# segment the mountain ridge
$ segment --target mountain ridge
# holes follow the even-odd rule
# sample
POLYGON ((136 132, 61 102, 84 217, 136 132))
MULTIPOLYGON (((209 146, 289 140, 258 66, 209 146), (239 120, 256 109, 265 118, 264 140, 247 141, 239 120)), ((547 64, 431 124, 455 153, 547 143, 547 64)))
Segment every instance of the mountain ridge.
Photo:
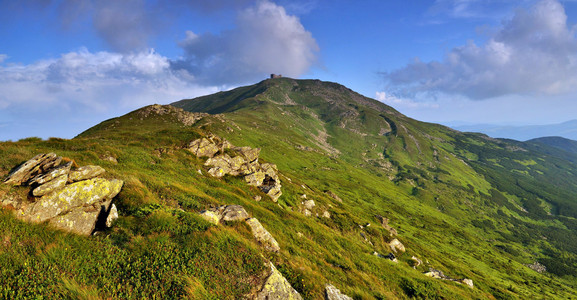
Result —
MULTIPOLYGON (((270 263, 304 299, 324 299, 328 284, 356 299, 459 298, 490 299, 569 298, 576 294, 577 240, 572 238, 577 227, 577 163, 565 157, 552 155, 529 143, 491 138, 482 134, 459 132, 444 126, 416 121, 375 100, 364 97, 337 83, 279 78, 166 106, 152 105, 100 123, 71 140, 53 139, 45 141, 34 139, 1 143, 0 176, 38 151, 59 153, 83 165, 101 164, 112 177, 122 179, 126 184, 114 200, 120 215, 111 229, 91 238, 76 239, 49 228, 15 222, 7 210, 0 216, 1 236, 15 246, 27 239, 34 241, 29 247, 11 246, 0 254, 7 275, 23 271, 15 266, 34 261, 35 270, 22 270, 43 275, 41 279, 30 279, 22 293, 46 294, 46 290, 57 290, 66 295, 74 291, 107 298, 139 298, 172 294, 190 298, 238 298, 254 294, 264 280, 262 274, 270 263), (283 194, 275 201, 241 177, 228 174, 216 178, 217 170, 231 166, 240 149, 259 149, 259 164, 275 165, 283 194), (240 205, 278 241, 279 252, 266 252, 255 242, 247 223, 226 222, 211 225, 199 217, 203 211, 217 212, 231 205, 240 205), (203 144, 216 151, 210 162, 189 148, 203 144), (60 243, 46 251, 38 232, 60 243), (68 276, 63 279, 51 268, 55 259, 68 276), (74 256, 54 256, 74 244, 74 256), (89 256, 85 267, 78 267, 75 257, 89 256), (116 269, 96 264, 102 260, 116 269)), ((0 185, 0 198, 16 193, 26 194, 27 190, 0 185)), ((6 294, 19 284, 18 276, 7 277, 6 294)))

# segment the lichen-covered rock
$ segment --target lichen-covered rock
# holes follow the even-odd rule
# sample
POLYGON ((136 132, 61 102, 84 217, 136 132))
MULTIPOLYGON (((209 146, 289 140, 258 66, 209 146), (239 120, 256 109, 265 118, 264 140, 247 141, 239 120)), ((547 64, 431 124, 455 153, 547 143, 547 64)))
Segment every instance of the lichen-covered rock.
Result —
POLYGON ((60 176, 35 188, 32 192, 33 196, 38 197, 40 197, 47 194, 60 189, 64 187, 66 184, 68 180, 68 174, 64 174, 60 176))
POLYGON ((201 138, 191 142, 188 146, 188 150, 190 151, 198 157, 213 157, 219 151, 219 147, 214 143, 210 140, 206 138, 201 138))
POLYGON ((303 204, 306 209, 312 210, 315 206, 316 205, 314 201, 315 200, 306 200, 308 201, 304 201, 303 204))
POLYGON ((281 249, 278 243, 274 238, 262 225, 256 218, 249 218, 245 220, 251 229, 252 233, 255 238, 267 251, 277 252, 281 249))
POLYGON ((240 205, 226 205, 222 211, 222 216, 221 220, 228 221, 241 221, 245 220, 250 217, 244 208, 240 205))
POLYGON ((94 178, 101 175, 105 173, 105 169, 99 166, 91 165, 86 165, 88 166, 83 166, 75 170, 69 172, 69 182, 75 182, 94 178))
POLYGON ((222 168, 218 167, 214 167, 208 170, 208 174, 212 176, 213 177, 220 178, 227 174, 226 173, 222 168))
POLYGON ((462 279, 461 282, 462 283, 470 287, 470 288, 474 288, 474 285, 473 280, 466 278, 464 279, 462 279))
POLYGON ((25 219, 34 222, 42 222, 70 210, 75 207, 82 206, 89 206, 101 201, 114 198, 120 191, 124 182, 120 180, 108 180, 99 178, 92 179, 81 181, 71 184, 58 191, 42 196, 31 208, 25 219))
POLYGON ((37 175, 43 166, 57 160, 57 155, 54 153, 50 153, 46 154, 39 154, 19 166, 10 172, 4 181, 5 184, 20 185, 24 184, 31 178, 37 175))
POLYGON ((404 245, 397 239, 393 239, 389 244, 390 247, 395 253, 401 251, 399 252, 404 252, 406 251, 404 245))
POLYGON ((258 172, 255 172, 245 176, 244 178, 248 185, 255 186, 261 186, 265 178, 265 173, 261 171, 256 171, 258 172))
POLYGON ((270 264, 271 273, 266 280, 261 290, 256 295, 255 299, 260 300, 270 300, 274 299, 293 300, 301 300, 302 296, 295 290, 281 273, 276 269, 272 263, 270 264))
POLYGON ((211 223, 217 225, 219 224, 221 216, 217 212, 209 210, 204 210, 206 211, 202 211, 199 213, 202 218, 211 223))
POLYGON ((326 300, 352 300, 353 298, 341 293, 341 291, 331 284, 327 284, 325 288, 325 292, 326 300))
POLYGON ((72 166, 73 162, 71 161, 69 162, 59 166, 57 166, 49 170, 45 173, 44 174, 40 174, 29 181, 29 184, 35 184, 42 185, 53 180, 54 179, 58 177, 62 177, 64 175, 68 175, 72 166))
POLYGON ((92 207, 77 207, 73 209, 69 212, 65 214, 52 218, 49 222, 53 227, 83 235, 90 235, 94 231, 96 222, 99 214, 100 210, 91 206, 92 207))
POLYGON ((253 162, 257 160, 259 156, 260 152, 261 149, 259 148, 241 147, 235 147, 234 150, 235 150, 245 158, 247 162, 253 162))
POLYGON ((424 273, 425 276, 434 278, 439 279, 446 279, 446 277, 442 271, 433 269, 431 268, 429 271, 424 273))
POLYGON ((114 203, 111 206, 105 223, 106 227, 112 227, 113 222, 119 217, 117 208, 114 203))

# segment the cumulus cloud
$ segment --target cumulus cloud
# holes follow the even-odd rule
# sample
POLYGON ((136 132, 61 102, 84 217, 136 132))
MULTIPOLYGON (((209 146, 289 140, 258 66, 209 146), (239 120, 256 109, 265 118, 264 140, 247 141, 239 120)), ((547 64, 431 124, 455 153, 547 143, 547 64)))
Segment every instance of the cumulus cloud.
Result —
POLYGON ((4 54, 0 54, 0 63, 3 63, 8 57, 8 56, 4 54))
POLYGON ((423 102, 416 101, 411 99, 399 98, 393 95, 388 94, 383 91, 377 91, 375 94, 375 99, 398 109, 412 109, 412 110, 416 109, 429 108, 427 109, 439 108, 439 105, 437 103, 423 102))
MULTIPOLYGON (((74 126, 62 125, 62 130, 56 130, 50 134, 59 136, 70 137, 109 117, 116 116, 145 105, 156 103, 168 103, 182 99, 216 92, 217 88, 209 86, 200 86, 194 83, 194 76, 183 70, 171 70, 169 59, 151 50, 130 54, 103 52, 92 53, 85 49, 64 54, 57 59, 41 60, 27 65, 17 64, 0 65, 0 118, 5 121, 11 121, 13 125, 21 120, 70 123, 75 119, 78 124, 74 126)), ((10 132, 0 132, 0 140, 9 138, 10 132)))
POLYGON ((297 16, 287 14, 284 8, 268 1, 264 0, 259 2, 254 6, 241 11, 238 15, 236 21, 236 28, 215 35, 210 33, 198 34, 188 31, 185 39, 180 42, 180 46, 184 49, 185 55, 182 59, 173 62, 173 68, 187 70, 196 75, 199 81, 208 84, 224 84, 249 82, 262 78, 265 74, 274 73, 281 73, 286 76, 297 77, 309 69, 316 61, 316 55, 319 49, 317 44, 311 33, 304 28, 297 16))
POLYGON ((397 94, 406 96, 421 93, 439 93, 463 95, 472 99, 485 99, 504 95, 521 94, 556 94, 574 91, 577 89, 577 40, 574 27, 568 27, 566 14, 562 5, 557 0, 541 0, 528 9, 519 8, 511 19, 504 22, 497 32, 484 45, 478 45, 471 41, 463 46, 452 49, 442 61, 423 62, 417 59, 403 68, 384 74, 391 87, 397 94))

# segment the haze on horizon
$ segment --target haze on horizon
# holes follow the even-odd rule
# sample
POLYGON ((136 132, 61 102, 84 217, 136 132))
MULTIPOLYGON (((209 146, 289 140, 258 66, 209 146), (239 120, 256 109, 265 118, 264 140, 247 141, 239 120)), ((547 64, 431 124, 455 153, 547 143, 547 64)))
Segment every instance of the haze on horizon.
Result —
POLYGON ((362 2, 314 0, 255 0, 179 1, 164 2, 140 0, 114 1, 25 0, 21 1, 0 1, 0 37, 3 42, 0 48, 0 140, 16 140, 30 136, 71 138, 99 122, 153 103, 165 104, 257 82, 274 72, 295 78, 313 78, 337 82, 365 95, 379 100, 418 120, 448 124, 456 121, 472 123, 528 125, 560 123, 576 118, 577 106, 577 1, 540 0, 522 1, 441 0, 420 2, 371 0, 362 2))

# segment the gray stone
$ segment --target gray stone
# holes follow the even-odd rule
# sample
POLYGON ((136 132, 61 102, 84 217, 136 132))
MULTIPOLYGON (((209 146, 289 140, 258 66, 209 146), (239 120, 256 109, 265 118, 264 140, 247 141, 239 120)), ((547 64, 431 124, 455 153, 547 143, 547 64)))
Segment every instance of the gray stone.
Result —
POLYGON ((20 185, 27 182, 31 178, 36 175, 41 171, 43 166, 47 164, 56 160, 58 156, 54 153, 50 153, 46 154, 39 154, 22 164, 16 168, 11 172, 9 174, 4 181, 5 184, 20 185))
POLYGON ((108 180, 100 178, 95 178, 74 183, 67 186, 62 189, 43 196, 33 205, 25 219, 34 222, 42 222, 80 206, 90 206, 98 202, 103 202, 116 196, 121 190, 123 183, 121 180, 108 180))
POLYGON ((274 299, 283 300, 301 300, 302 296, 295 290, 281 273, 276 269, 272 263, 269 263, 271 272, 260 291, 256 295, 255 299, 260 300, 270 300, 274 299))
POLYGON ((198 157, 213 157, 219 151, 219 147, 214 143, 210 140, 206 138, 201 138, 191 142, 188 146, 188 150, 190 151, 198 157))
POLYGON ((49 224, 57 228, 82 235, 90 235, 94 230, 95 226, 100 210, 93 207, 76 207, 69 212, 63 215, 60 215, 49 220, 49 224))
POLYGON ((46 173, 40 174, 35 177, 29 181, 29 185, 36 184, 41 185, 46 183, 58 177, 60 177, 69 173, 73 163, 72 161, 69 162, 64 164, 53 168, 47 171, 46 173))
POLYGON ((326 300, 352 300, 353 298, 341 293, 341 291, 331 284, 327 284, 325 288, 325 292, 326 300))
POLYGON ((202 211, 199 213, 202 218, 209 222, 213 224, 218 225, 220 221, 221 215, 214 211, 206 210, 204 211, 202 211))
POLYGON ((240 154, 245 158, 247 162, 252 162, 257 161, 260 153, 260 148, 253 148, 255 149, 248 147, 235 147, 234 150, 238 152, 240 154))
POLYGON ((39 186, 32 191, 32 194, 37 197, 39 197, 60 189, 62 189, 66 184, 68 180, 68 174, 64 174, 46 183, 39 186))
POLYGON ((390 247, 395 253, 401 251, 399 252, 404 252, 406 251, 404 245, 397 239, 393 239, 389 244, 390 247))
POLYGON ((303 204, 306 209, 312 210, 315 206, 316 205, 314 201, 315 200, 307 200, 306 202, 305 200, 303 204))
POLYGON ((268 251, 277 252, 281 249, 278 243, 274 238, 262 225, 256 218, 249 218, 245 221, 251 228, 253 235, 258 242, 268 251))
POLYGON ((250 217, 246 211, 242 206, 238 205, 228 205, 224 207, 224 210, 222 210, 222 217, 221 219, 225 221, 241 221, 245 220, 250 217))
POLYGON ((104 173, 105 173, 105 169, 99 166, 92 165, 88 165, 79 168, 75 170, 70 171, 69 176, 69 182, 76 182, 88 179, 91 179, 96 177, 104 173))
POLYGON ((113 222, 119 217, 117 208, 113 203, 110 208, 109 213, 106 220, 106 227, 112 227, 113 222))

